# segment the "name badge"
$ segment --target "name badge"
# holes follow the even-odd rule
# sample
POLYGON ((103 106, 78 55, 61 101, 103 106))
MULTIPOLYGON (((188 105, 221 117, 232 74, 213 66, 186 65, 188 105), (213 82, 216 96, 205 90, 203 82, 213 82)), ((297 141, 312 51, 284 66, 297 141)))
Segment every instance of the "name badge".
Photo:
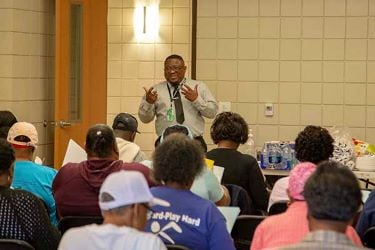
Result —
POLYGON ((173 109, 171 106, 167 111, 166 115, 167 117, 167 121, 173 121, 174 119, 174 114, 173 109))

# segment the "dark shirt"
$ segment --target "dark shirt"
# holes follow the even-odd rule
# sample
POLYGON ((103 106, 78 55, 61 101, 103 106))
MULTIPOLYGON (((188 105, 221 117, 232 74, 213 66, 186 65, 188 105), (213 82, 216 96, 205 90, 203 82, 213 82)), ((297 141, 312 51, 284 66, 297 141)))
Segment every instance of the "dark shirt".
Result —
POLYGON ((41 249, 57 249, 61 237, 59 232, 51 223, 48 216, 47 211, 40 199, 34 195, 26 191, 20 190, 14 190, 0 186, 0 239, 17 239, 25 241, 31 244, 36 250, 41 249))
POLYGON ((251 199, 255 209, 260 209, 266 211, 268 202, 268 194, 266 189, 266 185, 262 174, 257 162, 255 158, 249 155, 242 154, 238 151, 233 149, 223 148, 217 148, 208 152, 206 156, 209 159, 214 160, 216 166, 220 166, 225 168, 222 180, 222 184, 234 184, 243 187, 248 193, 251 199))
POLYGON ((356 226, 356 230, 359 236, 363 239, 364 234, 366 230, 373 226, 375 226, 375 190, 372 190, 370 194, 363 207, 360 217, 356 226))
POLYGON ((142 173, 150 186, 154 186, 154 182, 149 178, 150 174, 150 170, 144 165, 137 163, 125 163, 121 161, 116 161, 108 159, 97 159, 95 160, 89 160, 78 163, 69 163, 63 166, 55 177, 52 187, 58 213, 60 217, 69 216, 100 216, 101 214, 98 202, 98 197, 100 188, 106 177, 111 173, 122 170, 129 170, 138 171, 142 173))

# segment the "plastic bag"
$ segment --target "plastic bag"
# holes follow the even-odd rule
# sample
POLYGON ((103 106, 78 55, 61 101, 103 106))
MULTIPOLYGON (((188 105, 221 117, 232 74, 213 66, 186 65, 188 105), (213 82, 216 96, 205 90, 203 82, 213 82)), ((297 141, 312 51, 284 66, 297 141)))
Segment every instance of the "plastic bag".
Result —
POLYGON ((353 144, 355 145, 354 148, 354 152, 356 157, 367 155, 375 155, 375 145, 369 143, 355 138, 352 138, 353 144))
POLYGON ((329 131, 334 140, 334 149, 333 156, 329 159, 337 161, 348 167, 349 169, 353 170, 355 166, 355 161, 354 146, 351 135, 350 136, 349 129, 346 127, 339 127, 335 126, 328 130, 329 131))

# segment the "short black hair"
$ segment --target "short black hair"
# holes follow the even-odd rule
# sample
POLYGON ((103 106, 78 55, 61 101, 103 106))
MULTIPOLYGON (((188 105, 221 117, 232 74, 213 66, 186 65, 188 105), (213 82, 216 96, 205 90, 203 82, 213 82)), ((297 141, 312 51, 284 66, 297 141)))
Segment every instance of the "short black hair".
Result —
POLYGON ((328 160, 332 155, 334 150, 334 146, 333 144, 334 140, 329 133, 327 129, 317 126, 309 125, 304 128, 304 130, 299 133, 295 141, 295 145, 296 157, 300 162, 310 162, 316 164, 320 162, 328 160))
POLYGON ((248 139, 249 128, 246 122, 242 116, 236 113, 230 112, 224 112, 217 115, 211 127, 210 132, 212 140, 216 144, 223 140, 229 140, 241 144, 245 144, 248 139))
POLYGON ((17 118, 15 117, 13 113, 7 110, 0 110, 0 138, 6 139, 8 134, 9 129, 17 122, 17 118))
POLYGON ((85 146, 87 151, 90 156, 96 156, 100 158, 105 158, 111 156, 113 152, 116 142, 114 134, 112 130, 109 126, 102 124, 96 124, 89 128, 86 137, 86 146, 85 146))
POLYGON ((330 220, 344 222, 350 221, 358 210, 361 203, 361 193, 358 181, 353 172, 340 163, 333 161, 324 161, 318 165, 317 169, 310 177, 305 184, 303 193, 308 206, 309 215, 315 219, 326 220, 330 220))
POLYGON ((189 185, 192 184, 195 178, 203 169, 203 151, 199 143, 182 134, 176 133, 167 137, 164 142, 157 147, 153 154, 153 160, 154 176, 157 181, 162 182, 174 182, 185 185, 189 185))
POLYGON ((189 131, 186 127, 181 125, 175 124, 175 125, 167 127, 164 131, 163 134, 163 139, 170 135, 174 133, 180 133, 185 135, 189 135, 189 131))
POLYGON ((177 59, 183 62, 184 64, 184 58, 183 60, 182 56, 175 54, 173 54, 169 56, 165 59, 164 64, 167 60, 172 59, 177 59))
POLYGON ((14 151, 10 144, 4 139, 0 138, 0 172, 6 171, 10 169, 12 165, 15 160, 15 156, 14 151))

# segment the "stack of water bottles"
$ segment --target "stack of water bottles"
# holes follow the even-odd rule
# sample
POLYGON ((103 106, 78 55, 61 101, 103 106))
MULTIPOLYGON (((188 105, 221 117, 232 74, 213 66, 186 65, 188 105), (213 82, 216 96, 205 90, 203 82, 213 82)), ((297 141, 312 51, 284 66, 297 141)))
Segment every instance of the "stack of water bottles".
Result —
POLYGON ((261 164, 261 168, 266 169, 287 170, 291 170, 297 161, 295 155, 294 142, 288 141, 270 141, 264 143, 261 154, 260 158, 261 164))

